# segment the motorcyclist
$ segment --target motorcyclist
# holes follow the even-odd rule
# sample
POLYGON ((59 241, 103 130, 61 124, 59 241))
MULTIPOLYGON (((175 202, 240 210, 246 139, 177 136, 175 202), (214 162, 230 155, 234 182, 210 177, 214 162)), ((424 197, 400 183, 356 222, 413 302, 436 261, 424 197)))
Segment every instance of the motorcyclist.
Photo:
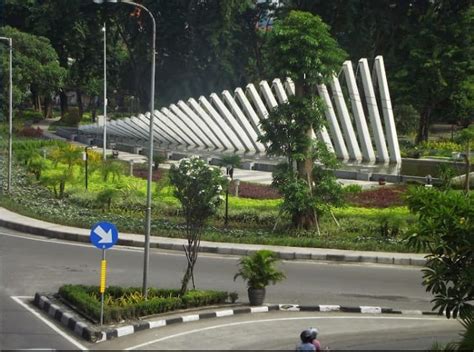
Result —
POLYGON ((301 342, 297 345, 296 350, 297 351, 317 351, 315 346, 313 342, 316 338, 317 334, 317 330, 315 329, 309 328, 311 329, 306 329, 301 332, 300 337, 301 342))

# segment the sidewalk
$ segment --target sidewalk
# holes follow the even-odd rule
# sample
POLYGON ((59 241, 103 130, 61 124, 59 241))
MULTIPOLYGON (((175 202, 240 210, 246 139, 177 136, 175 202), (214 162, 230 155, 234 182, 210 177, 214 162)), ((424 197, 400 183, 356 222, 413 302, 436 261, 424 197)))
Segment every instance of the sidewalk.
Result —
MULTIPOLYGON (((201 252, 243 256, 264 248, 276 252, 279 258, 286 260, 311 260, 341 262, 354 262, 421 266, 425 264, 424 254, 343 250, 320 248, 288 247, 282 246, 227 243, 217 242, 201 241, 201 252)), ((89 243, 90 230, 54 224, 20 215, 0 207, 0 226, 19 231, 54 238, 89 243)), ((174 250, 183 252, 183 246, 188 242, 183 239, 174 239, 163 237, 152 236, 150 240, 150 247, 168 250, 174 250)), ((144 236, 141 234, 119 233, 118 245, 137 247, 144 247, 144 236)))

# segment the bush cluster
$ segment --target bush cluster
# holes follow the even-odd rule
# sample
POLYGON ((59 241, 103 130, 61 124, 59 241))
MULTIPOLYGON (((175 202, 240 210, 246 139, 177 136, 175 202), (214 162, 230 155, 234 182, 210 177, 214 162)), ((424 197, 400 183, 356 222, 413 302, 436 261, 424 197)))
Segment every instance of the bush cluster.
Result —
POLYGON ((19 112, 19 117, 23 120, 31 121, 32 123, 36 123, 40 122, 43 118, 43 116, 41 112, 32 110, 25 110, 20 113, 19 112))
MULTIPOLYGON (((149 289, 148 299, 144 301, 139 288, 132 287, 126 288, 116 286, 112 286, 106 289, 104 300, 104 323, 109 323, 118 322, 127 319, 136 319, 144 316, 163 313, 179 309, 183 309, 207 306, 217 304, 234 303, 238 295, 234 292, 230 293, 221 291, 205 290, 192 290, 188 291, 183 295, 179 295, 179 290, 173 289, 159 289, 153 288, 149 289)), ((98 321, 100 318, 100 299, 99 288, 96 286, 74 285, 63 285, 58 292, 59 296, 73 306, 81 313, 93 320, 98 321)))

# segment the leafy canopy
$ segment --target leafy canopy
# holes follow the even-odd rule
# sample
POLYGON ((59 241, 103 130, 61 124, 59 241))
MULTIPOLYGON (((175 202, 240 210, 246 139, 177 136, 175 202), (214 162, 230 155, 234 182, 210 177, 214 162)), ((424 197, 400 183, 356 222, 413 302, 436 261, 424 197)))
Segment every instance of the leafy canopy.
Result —
POLYGON ((329 33, 329 28, 319 17, 307 12, 299 11, 291 11, 286 18, 280 20, 276 20, 273 30, 269 33, 269 38, 265 48, 267 61, 270 62, 276 76, 283 77, 289 77, 296 81, 305 78, 307 84, 313 85, 332 76, 333 72, 338 72, 342 61, 346 55, 329 33))
POLYGON ((409 237, 409 244, 413 246, 418 250, 428 251, 426 266, 423 270, 423 284, 435 297, 432 301, 434 305, 433 309, 438 309, 441 314, 445 310, 447 318, 460 316, 461 320, 472 316, 473 311, 474 287, 474 192, 466 195, 455 191, 447 191, 443 192, 430 188, 419 187, 410 189, 407 200, 410 211, 418 215, 417 231, 409 237))

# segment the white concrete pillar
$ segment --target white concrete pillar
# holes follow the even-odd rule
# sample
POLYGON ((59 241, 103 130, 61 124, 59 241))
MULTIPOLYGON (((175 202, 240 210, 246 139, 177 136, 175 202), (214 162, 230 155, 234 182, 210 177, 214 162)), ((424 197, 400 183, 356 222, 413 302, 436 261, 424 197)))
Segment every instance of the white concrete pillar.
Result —
POLYGON ((188 146, 192 144, 188 138, 183 138, 187 136, 183 133, 178 124, 177 121, 172 121, 165 115, 158 110, 154 110, 154 123, 156 120, 156 124, 160 124, 170 137, 174 139, 179 145, 188 146))
POLYGON ((216 137, 220 143, 220 148, 232 150, 236 149, 232 143, 226 129, 222 129, 222 124, 220 125, 203 109, 195 99, 191 98, 188 100, 188 104, 195 113, 204 121, 208 124, 208 126, 213 132, 216 137))
POLYGON ((396 163, 401 163, 401 157, 396 127, 394 119, 392 107, 388 85, 385 70, 383 57, 378 55, 375 59, 375 67, 380 94, 380 98, 381 102, 384 119, 385 129, 385 134, 387 139, 390 156, 390 161, 396 163))
POLYGON ((203 132, 206 136, 212 143, 215 148, 223 148, 222 142, 219 140, 213 130, 209 127, 208 122, 204 120, 204 118, 197 115, 184 101, 180 100, 177 104, 180 109, 193 121, 197 121, 203 132))
POLYGON ((260 89, 261 92, 264 98, 268 108, 268 110, 272 110, 278 106, 278 104, 273 94, 272 93, 271 89, 268 84, 268 82, 264 80, 259 83, 260 89))
MULTIPOLYGON (((136 128, 140 130, 140 133, 146 135, 146 139, 148 140, 149 136, 149 113, 146 114, 148 114, 146 118, 146 123, 141 119, 137 117, 131 116, 130 121, 136 128)), ((155 123, 153 127, 155 139, 156 140, 161 144, 165 144, 167 143, 169 144, 171 142, 168 136, 161 131, 157 128, 156 124, 155 123)))
POLYGON ((378 108, 373 86, 367 59, 359 59, 359 68, 364 89, 365 96, 373 134, 376 146, 377 158, 379 162, 389 162, 389 157, 384 136, 378 108))
POLYGON ((295 85, 292 79, 288 77, 287 77, 284 83, 285 88, 288 95, 295 95, 295 85))
POLYGON ((265 149, 264 145, 257 141, 258 135, 232 96, 229 91, 225 90, 222 93, 223 98, 227 105, 230 109, 234 118, 239 124, 242 129, 246 134, 249 140, 252 142, 253 148, 255 150, 258 152, 263 152, 265 149))
POLYGON ((245 132, 237 122, 220 98, 216 93, 212 93, 210 97, 211 100, 221 116, 223 117, 227 124, 229 128, 233 130, 233 131, 244 147, 244 150, 247 151, 255 150, 252 141, 250 140, 245 132))
POLYGON ((202 146, 208 147, 208 148, 213 146, 212 143, 202 130, 199 125, 199 121, 192 120, 192 119, 181 111, 174 103, 169 106, 170 111, 182 121, 186 125, 190 128, 194 134, 199 140, 199 145, 202 146))
POLYGON ((192 146, 199 147, 203 145, 203 143, 196 135, 188 125, 182 121, 174 114, 168 109, 167 108, 163 108, 159 111, 170 120, 174 121, 176 126, 178 127, 186 141, 188 146, 192 146))
POLYGON ((239 102, 242 108, 245 113, 248 120, 251 124, 254 130, 257 134, 258 136, 262 136, 262 131, 260 127, 260 122, 258 117, 256 113, 251 104, 247 98, 244 92, 241 88, 237 88, 234 92, 235 96, 239 102))
POLYGON ((268 111, 265 105, 253 84, 248 84, 246 87, 246 95, 248 95, 253 103, 257 111, 260 120, 266 119, 268 116, 268 111))
MULTIPOLYGON (((160 128, 162 132, 166 134, 171 144, 175 144, 179 145, 180 144, 184 145, 186 144, 184 140, 180 138, 179 137, 175 131, 173 130, 173 126, 168 123, 163 123, 162 120, 161 116, 163 116, 158 110, 154 110, 154 117, 153 121, 156 128, 160 128)), ((148 120, 147 123, 148 125, 148 120)))
POLYGON ((272 83, 272 87, 274 90, 276 94, 279 104, 283 104, 288 102, 288 98, 280 79, 279 78, 275 78, 272 83))
MULTIPOLYGON (((337 157, 343 160, 349 159, 349 155, 336 117, 333 106, 326 87, 323 83, 322 85, 317 85, 317 89, 320 97, 322 98, 325 105, 325 115, 329 125, 329 128, 333 142, 333 147, 337 157)), ((326 143, 327 144, 326 140, 323 139, 326 143)))
POLYGON ((228 125, 224 118, 217 112, 209 101, 202 95, 199 99, 200 104, 203 109, 215 122, 220 128, 224 136, 224 134, 228 136, 229 140, 233 146, 234 150, 245 150, 244 145, 240 141, 237 136, 234 132, 228 125))
POLYGON ((375 161, 375 153, 373 148, 365 115, 358 89, 351 61, 344 61, 343 68, 350 97, 352 107, 352 111, 356 124, 360 145, 362 150, 363 160, 372 162, 375 161))
POLYGON ((344 136, 350 159, 359 161, 362 160, 362 156, 352 124, 350 116, 345 101, 338 78, 334 74, 330 82, 334 100, 335 100, 336 107, 341 125, 344 132, 344 136))

